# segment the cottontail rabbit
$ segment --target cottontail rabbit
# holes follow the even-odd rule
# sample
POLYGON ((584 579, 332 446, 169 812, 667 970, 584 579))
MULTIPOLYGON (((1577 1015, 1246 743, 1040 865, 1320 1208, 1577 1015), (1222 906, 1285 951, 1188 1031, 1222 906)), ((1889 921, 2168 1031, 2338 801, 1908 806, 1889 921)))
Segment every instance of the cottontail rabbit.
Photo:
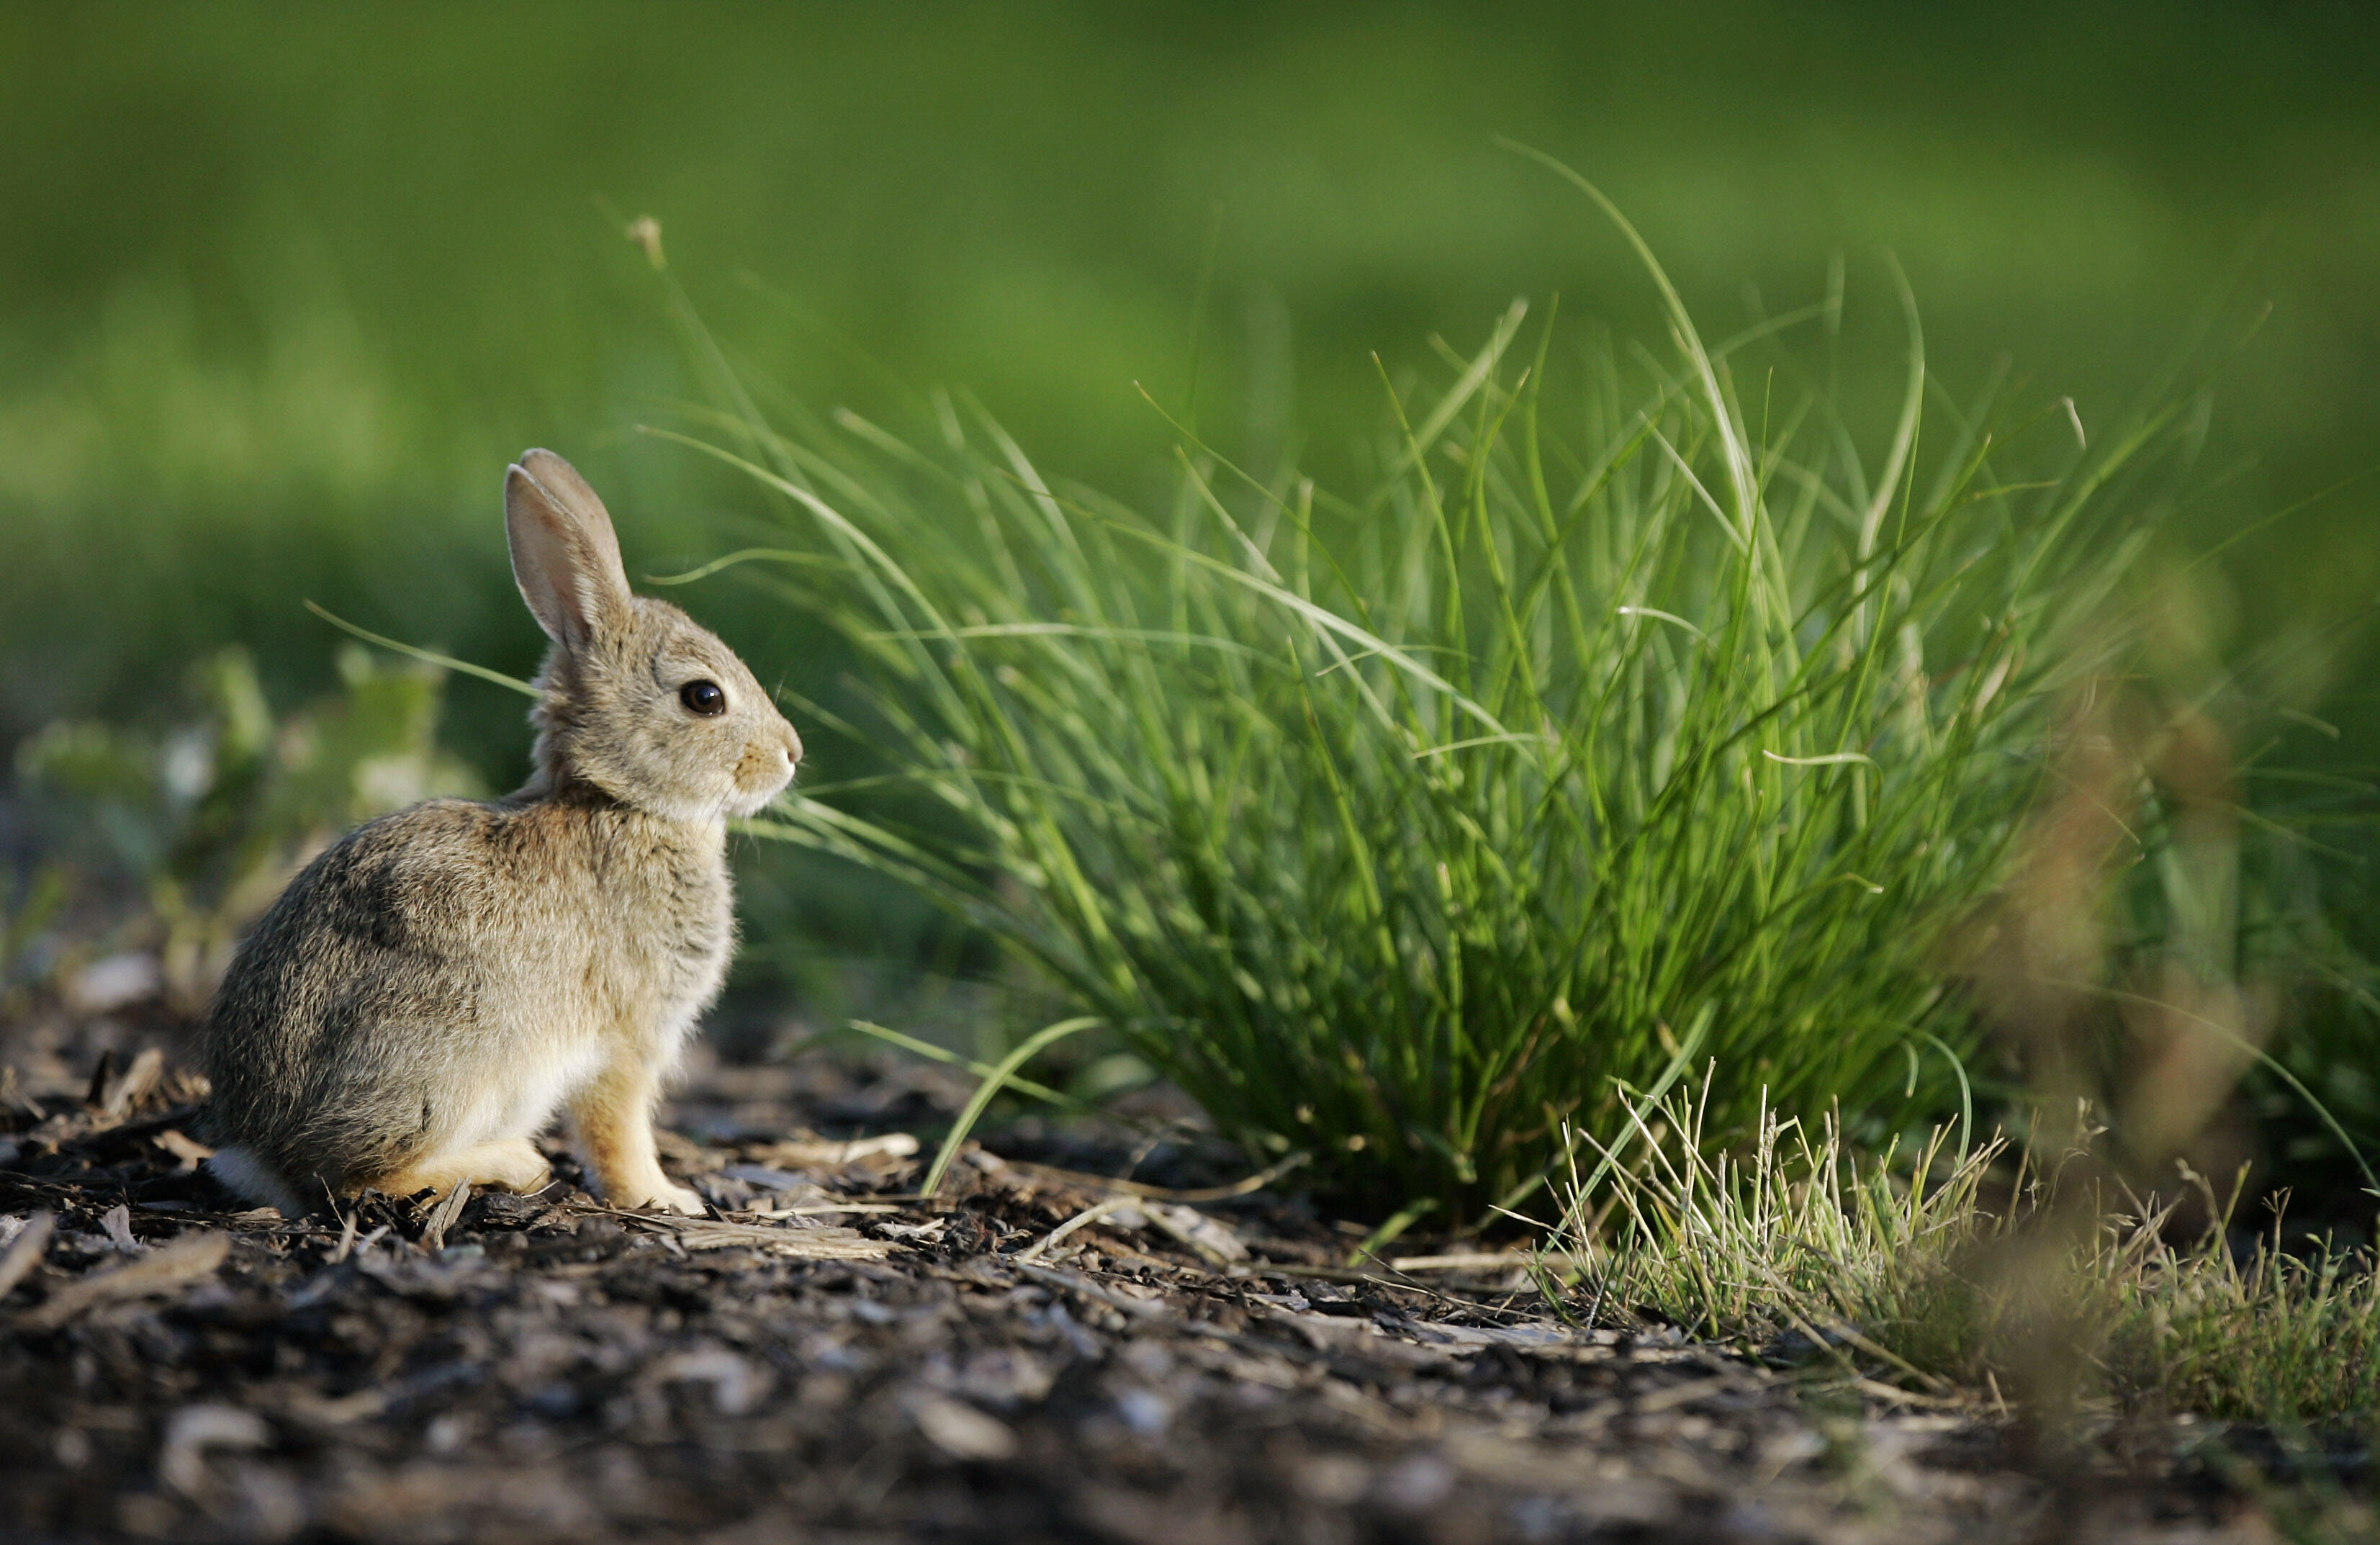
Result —
POLYGON ((533 1137, 565 1109, 585 1161, 613 1204, 700 1213, 700 1199, 660 1170, 651 1122, 658 1087, 721 983, 735 943, 725 819, 754 812, 787 785, 802 751, 799 738, 734 651, 671 604, 631 595, 607 510, 562 457, 533 449, 507 471, 504 517, 514 574, 528 607, 553 643, 538 681, 536 771, 522 789, 492 804, 437 799, 359 826, 296 877, 243 943, 213 1003, 206 1036, 216 1176, 245 1197, 294 1213, 329 1192, 447 1190, 461 1182, 533 1191, 549 1179, 533 1137))

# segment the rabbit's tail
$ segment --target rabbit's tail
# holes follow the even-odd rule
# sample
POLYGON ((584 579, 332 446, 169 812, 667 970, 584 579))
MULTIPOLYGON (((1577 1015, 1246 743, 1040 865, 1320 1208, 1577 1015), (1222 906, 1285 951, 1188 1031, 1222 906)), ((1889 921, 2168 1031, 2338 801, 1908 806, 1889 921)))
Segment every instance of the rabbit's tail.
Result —
POLYGON ((206 1162, 205 1169, 219 1183, 247 1200, 278 1209, 285 1217, 302 1217, 306 1209, 296 1193, 279 1174, 249 1152, 238 1147, 224 1147, 206 1162))

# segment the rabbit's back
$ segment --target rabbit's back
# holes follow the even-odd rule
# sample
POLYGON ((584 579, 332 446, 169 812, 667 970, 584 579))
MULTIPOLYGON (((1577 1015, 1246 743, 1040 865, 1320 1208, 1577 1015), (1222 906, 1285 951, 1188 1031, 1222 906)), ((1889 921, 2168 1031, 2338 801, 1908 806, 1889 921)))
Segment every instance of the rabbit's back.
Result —
POLYGON ((301 1187, 317 1176, 342 1193, 401 1169, 420 1154, 536 1127, 625 1034, 662 1040, 681 1036, 717 991, 732 944, 732 908, 722 846, 594 796, 493 805, 438 800, 363 825, 321 856, 290 884, 243 944, 216 998, 207 1036, 214 1139, 301 1187))

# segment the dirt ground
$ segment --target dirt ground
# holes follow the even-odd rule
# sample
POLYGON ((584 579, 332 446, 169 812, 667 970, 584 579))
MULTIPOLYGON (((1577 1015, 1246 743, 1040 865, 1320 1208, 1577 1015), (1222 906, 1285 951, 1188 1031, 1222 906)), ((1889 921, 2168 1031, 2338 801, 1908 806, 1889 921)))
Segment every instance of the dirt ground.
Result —
POLYGON ((919 1066, 810 1056, 787 1066, 704 1066, 672 1108, 668 1163, 714 1203, 714 1218, 675 1221, 609 1210, 565 1179, 536 1199, 490 1194, 431 1209, 377 1195, 299 1222, 244 1210, 200 1172, 191 1129, 200 1086, 179 1067, 177 1027, 138 1018, 75 1022, 23 1016, 0 1037, 0 1539, 45 1540, 869 1540, 1207 1542, 2259 1540, 2278 1538, 2252 1463, 2258 1435, 2119 1423, 2052 1449, 1989 1406, 1923 1400, 1693 1342, 1581 1290, 1559 1313, 1505 1261, 1417 1260, 1429 1247, 1401 1240, 1388 1260, 1347 1265, 1363 1231, 1330 1223, 1289 1189, 1198 1188, 1200 1149, 1016 1128, 967 1153, 933 1203, 915 1198, 926 1158, 899 1125, 934 1121, 959 1087, 919 1066), (1125 1171, 1192 1187, 1171 1195, 1099 1177, 1125 1171))

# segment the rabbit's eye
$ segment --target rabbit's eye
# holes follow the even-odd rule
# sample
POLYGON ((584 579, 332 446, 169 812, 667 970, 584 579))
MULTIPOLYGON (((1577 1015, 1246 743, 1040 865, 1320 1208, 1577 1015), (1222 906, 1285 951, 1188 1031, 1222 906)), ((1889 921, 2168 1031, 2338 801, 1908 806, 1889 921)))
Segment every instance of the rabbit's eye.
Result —
POLYGON ((704 716, 716 716, 724 712, 727 705, 725 695, 719 686, 705 678, 686 683, 679 694, 681 701, 689 712, 704 716))

